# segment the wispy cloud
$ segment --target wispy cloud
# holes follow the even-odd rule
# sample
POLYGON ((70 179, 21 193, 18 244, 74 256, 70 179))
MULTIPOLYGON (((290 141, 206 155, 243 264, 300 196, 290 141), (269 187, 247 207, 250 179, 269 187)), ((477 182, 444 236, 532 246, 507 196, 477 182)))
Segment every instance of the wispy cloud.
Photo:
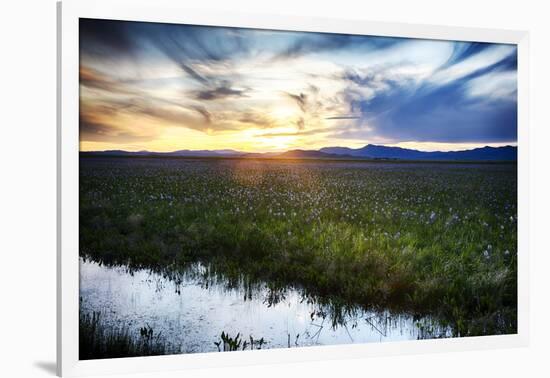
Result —
POLYGON ((80 66, 79 74, 80 84, 85 87, 96 89, 113 93, 135 94, 136 92, 132 90, 127 86, 121 83, 86 66, 80 66))
POLYGON ((332 52, 349 49, 357 49, 363 52, 368 51, 382 50, 389 47, 402 43, 405 39, 399 38, 380 37, 374 38, 366 38, 362 36, 337 34, 319 33, 296 33, 297 37, 283 49, 274 55, 274 59, 279 60, 296 58, 304 55, 325 52, 332 52))
POLYGON ((339 116, 333 116, 325 117, 326 120, 346 120, 354 119, 358 119, 362 118, 360 116, 348 115, 343 115, 339 116))
POLYGON ((338 129, 331 127, 325 127, 323 128, 315 128, 306 130, 302 130, 287 132, 276 132, 262 133, 258 134, 258 136, 266 138, 288 137, 307 136, 311 136, 329 133, 333 132, 338 129))
POLYGON ((253 126, 261 128, 268 128, 276 126, 276 120, 261 112, 249 110, 247 111, 240 112, 234 116, 236 116, 238 121, 246 126, 251 127, 253 126))
POLYGON ((437 41, 321 33, 284 32, 152 23, 80 19, 81 141, 114 145, 124 148, 130 144, 146 149, 170 143, 186 149, 191 142, 205 149, 209 146, 256 149, 284 149, 284 145, 318 147, 339 143, 356 146, 376 141, 388 143, 428 142, 433 143, 490 143, 513 142, 517 140, 517 52, 515 46, 484 43, 437 41))
POLYGON ((416 87, 395 85, 369 99, 358 100, 356 105, 370 122, 374 128, 363 134, 365 138, 375 135, 401 141, 413 140, 418 141, 461 142, 489 142, 514 141, 517 137, 517 109, 516 100, 508 98, 501 101, 470 96, 467 89, 472 80, 477 79, 492 73, 517 69, 517 58, 515 52, 496 63, 475 69, 461 77, 444 84, 422 83, 416 87))
POLYGON ((210 88, 193 91, 191 93, 192 97, 198 100, 206 100, 206 101, 222 99, 229 97, 242 97, 246 96, 246 89, 241 89, 233 88, 228 80, 223 80, 220 85, 213 88, 210 88))
POLYGON ((455 42, 453 47, 453 51, 451 55, 443 65, 438 69, 444 69, 461 62, 490 48, 495 45, 490 43, 474 42, 455 42))
POLYGON ((303 93, 295 94, 290 93, 286 93, 287 96, 295 102, 302 112, 306 112, 307 99, 307 95, 303 93))

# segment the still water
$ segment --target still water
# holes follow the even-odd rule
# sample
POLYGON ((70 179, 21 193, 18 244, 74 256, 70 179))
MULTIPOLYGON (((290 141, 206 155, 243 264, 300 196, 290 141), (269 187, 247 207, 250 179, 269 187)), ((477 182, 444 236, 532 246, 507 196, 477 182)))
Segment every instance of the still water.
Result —
MULTIPOLYGON (((234 337, 239 333, 246 341, 251 335, 256 340, 262 338, 266 341, 264 348, 271 348, 377 342, 416 339, 426 337, 425 332, 411 317, 406 315, 392 316, 389 312, 375 313, 359 310, 346 315, 340 325, 333 327, 333 320, 329 312, 319 313, 319 306, 304 299, 296 289, 288 289, 278 303, 271 303, 265 299, 270 295, 267 287, 258 287, 248 294, 242 289, 228 287, 221 282, 207 282, 198 274, 183 274, 178 284, 160 274, 144 270, 130 271, 121 267, 109 267, 80 259, 80 308, 82 313, 100 312, 102 320, 107 326, 118 328, 125 326, 138 334, 140 327, 151 326, 157 335, 159 331, 165 342, 167 353, 189 353, 219 351, 214 342, 219 341, 222 331, 234 337)), ((450 336, 447 330, 438 329, 437 336, 450 336)), ((201 270, 195 266, 194 271, 201 270)))

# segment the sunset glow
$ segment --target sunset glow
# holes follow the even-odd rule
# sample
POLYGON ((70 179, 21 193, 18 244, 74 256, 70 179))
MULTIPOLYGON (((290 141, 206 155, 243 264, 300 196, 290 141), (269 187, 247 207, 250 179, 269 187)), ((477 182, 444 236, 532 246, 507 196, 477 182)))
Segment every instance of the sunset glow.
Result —
POLYGON ((247 152, 273 152, 294 149, 317 149, 330 146, 359 147, 371 143, 433 151, 459 150, 484 146, 517 145, 517 52, 515 46, 492 44, 257 30, 82 19, 80 25, 80 147, 82 151, 100 150, 155 151, 232 149, 247 152))

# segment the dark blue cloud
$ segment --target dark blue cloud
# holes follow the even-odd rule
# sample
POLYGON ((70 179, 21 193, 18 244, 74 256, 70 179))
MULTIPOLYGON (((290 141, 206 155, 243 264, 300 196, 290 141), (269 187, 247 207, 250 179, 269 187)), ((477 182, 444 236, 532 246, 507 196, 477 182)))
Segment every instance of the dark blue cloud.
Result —
MULTIPOLYGON (((177 50, 183 50, 185 58, 210 61, 223 61, 248 50, 247 37, 243 33, 243 29, 237 28, 219 28, 203 26, 127 21, 81 18, 79 23, 81 46, 83 52, 93 54, 109 53, 115 56, 121 56, 129 53, 142 52, 146 46, 164 50, 164 46, 157 44, 162 43, 170 45, 177 50)), ((147 49, 145 53, 151 53, 147 49)))
MULTIPOLYGON (((517 70, 517 53, 515 52, 495 63, 478 69, 464 76, 443 84, 427 83, 415 86, 389 79, 385 82, 387 89, 376 94, 372 99, 359 99, 353 89, 349 89, 350 93, 346 93, 351 113, 359 111, 362 115, 362 120, 372 129, 351 131, 355 138, 361 136, 366 138, 374 136, 399 141, 411 140, 416 141, 445 142, 508 142, 517 140, 517 101, 515 96, 481 98, 472 96, 469 90, 473 80, 483 78, 493 73, 517 70)), ((369 85, 369 77, 347 76, 352 83, 369 85)), ((349 137, 349 132, 334 136, 349 137)))
POLYGON ((217 86, 219 83, 211 83, 212 79, 200 73, 193 67, 193 63, 199 62, 205 65, 222 62, 244 57, 249 53, 248 39, 242 29, 236 28, 216 28, 201 26, 109 20, 91 19, 80 19, 80 43, 81 53, 85 56, 96 57, 113 61, 129 57, 133 60, 140 60, 135 58, 142 54, 150 58, 159 53, 181 68, 184 74, 190 77, 200 84, 217 86))
POLYGON ((451 55, 448 59, 440 68, 441 69, 447 68, 453 65, 461 62, 490 48, 494 46, 494 44, 481 42, 455 42, 453 47, 453 51, 451 55))
POLYGON ((81 18, 79 22, 80 45, 81 53, 93 56, 108 57, 113 55, 117 56, 131 54, 137 46, 136 43, 136 36, 132 35, 131 25, 135 23, 98 19, 91 19, 81 18))
POLYGON ((380 37, 376 36, 368 37, 356 35, 335 34, 321 33, 295 33, 301 37, 297 37, 291 44, 276 54, 273 59, 287 59, 299 57, 303 55, 328 51, 337 51, 345 49, 353 49, 378 50, 385 49, 406 41, 404 38, 380 37))

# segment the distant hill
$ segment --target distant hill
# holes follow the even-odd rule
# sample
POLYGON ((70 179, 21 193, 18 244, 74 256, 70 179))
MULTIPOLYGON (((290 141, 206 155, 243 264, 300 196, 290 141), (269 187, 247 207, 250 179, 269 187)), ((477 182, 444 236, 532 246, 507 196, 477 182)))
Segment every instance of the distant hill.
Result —
POLYGON ((179 150, 171 152, 162 152, 140 151, 107 150, 103 151, 99 151, 81 152, 85 155, 104 156, 137 156, 145 157, 149 156, 154 157, 228 157, 245 155, 245 153, 228 149, 223 149, 221 150, 179 150))
POLYGON ((517 147, 512 146, 496 147, 485 147, 468 150, 444 152, 440 151, 431 152, 369 144, 363 147, 356 149, 344 147, 328 147, 317 150, 303 150, 297 149, 279 153, 247 153, 229 149, 215 150, 181 150, 170 152, 161 152, 139 151, 135 152, 116 150, 81 152, 83 156, 109 156, 162 157, 223 157, 291 159, 372 159, 395 160, 422 160, 445 161, 517 161, 517 147))
POLYGON ((198 157, 219 156, 238 156, 244 153, 233 150, 227 149, 221 150, 180 150, 162 154, 173 156, 194 156, 198 157))
POLYGON ((468 150, 444 152, 439 151, 433 152, 418 151, 418 150, 367 144, 363 148, 354 149, 343 147, 334 147, 320 148, 320 152, 339 155, 344 155, 362 158, 379 159, 425 160, 448 160, 471 161, 513 161, 517 160, 517 147, 512 146, 496 147, 485 147, 468 150))

